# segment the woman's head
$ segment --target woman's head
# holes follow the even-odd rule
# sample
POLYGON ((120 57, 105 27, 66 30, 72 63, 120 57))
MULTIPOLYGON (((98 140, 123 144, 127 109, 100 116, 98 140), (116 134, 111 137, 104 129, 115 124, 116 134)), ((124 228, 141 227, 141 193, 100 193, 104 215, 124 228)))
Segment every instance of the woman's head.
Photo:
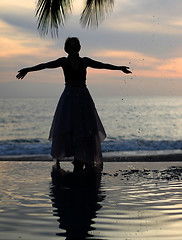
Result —
POLYGON ((70 37, 66 39, 64 47, 65 52, 69 54, 72 53, 78 53, 80 51, 81 47, 79 39, 75 37, 70 37))

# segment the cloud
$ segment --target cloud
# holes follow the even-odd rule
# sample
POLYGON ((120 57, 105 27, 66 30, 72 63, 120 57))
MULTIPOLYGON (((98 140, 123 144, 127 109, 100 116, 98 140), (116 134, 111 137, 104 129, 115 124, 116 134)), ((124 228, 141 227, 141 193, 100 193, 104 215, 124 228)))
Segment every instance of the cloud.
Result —
POLYGON ((1 13, 0 18, 2 22, 9 24, 7 25, 12 26, 16 28, 20 28, 24 31, 27 32, 31 32, 35 31, 36 27, 35 11, 30 7, 32 6, 28 7, 26 6, 28 5, 22 4, 22 7, 17 5, 13 5, 5 4, 1 7, 1 13))
MULTIPOLYGON (((181 16, 182 3, 181 0, 177 0, 173 1, 169 0, 157 0, 139 0, 135 1, 131 0, 124 1, 120 0, 122 1, 117 1, 115 7, 115 12, 118 13, 113 15, 115 19, 119 18, 124 21, 129 23, 132 22, 145 24, 147 32, 152 30, 149 28, 149 25, 154 27, 153 28, 157 26, 164 28, 165 26, 169 26, 172 21, 180 16, 181 16)), ((135 28, 135 25, 133 25, 133 28, 135 28)))
MULTIPOLYGON (((88 56, 94 59, 114 64, 130 65, 133 71, 133 76, 127 76, 120 73, 122 72, 89 69, 89 82, 96 85, 101 89, 108 84, 111 88, 110 81, 114 81, 113 88, 118 88, 120 79, 132 80, 126 85, 132 88, 131 93, 135 93, 144 86, 145 90, 141 91, 149 94, 150 91, 156 92, 157 88, 160 88, 158 92, 162 92, 163 82, 159 80, 168 77, 174 81, 177 86, 175 89, 176 93, 181 87, 181 82, 176 80, 182 77, 180 70, 181 62, 182 23, 181 18, 182 0, 177 0, 173 1, 169 0, 158 0, 125 0, 115 1, 115 6, 112 14, 106 18, 98 28, 94 29, 82 29, 79 23, 79 11, 75 11, 68 21, 64 28, 60 30, 60 35, 59 39, 53 39, 49 36, 41 39, 37 30, 35 14, 35 2, 30 0, 18 0, 14 1, 14 5, 10 5, 6 0, 4 0, 1 7, 0 26, 0 65, 1 77, 0 81, 11 81, 15 76, 17 69, 52 60, 66 55, 63 50, 64 41, 69 36, 76 36, 80 38, 82 46, 81 52, 81 56, 88 56), (160 84, 156 87, 157 82, 160 84), (150 89, 154 87, 154 91, 150 89)), ((51 81, 53 83, 63 81, 62 72, 53 70, 55 71, 43 71, 39 73, 30 74, 26 80, 28 82, 32 81, 47 82, 51 81)), ((168 86, 170 87, 170 80, 168 86)))
POLYGON ((182 78, 181 65, 182 67, 182 58, 175 58, 164 62, 164 63, 159 66, 158 67, 158 71, 161 72, 166 73, 167 76, 173 78, 182 78))

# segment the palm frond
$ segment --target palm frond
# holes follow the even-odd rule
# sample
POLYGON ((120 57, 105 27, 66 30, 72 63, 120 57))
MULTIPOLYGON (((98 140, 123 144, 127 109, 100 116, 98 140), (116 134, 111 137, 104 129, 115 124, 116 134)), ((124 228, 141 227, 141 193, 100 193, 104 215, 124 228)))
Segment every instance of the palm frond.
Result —
POLYGON ((72 6, 72 0, 38 0, 36 7, 36 15, 37 19, 38 29, 41 35, 44 35, 48 34, 49 30, 50 30, 52 36, 58 36, 58 30, 59 26, 64 26, 65 20, 66 20, 66 16, 71 12, 72 6))
POLYGON ((83 27, 88 26, 86 27, 93 26, 98 26, 99 22, 101 22, 109 12, 111 12, 114 5, 114 0, 87 0, 86 3, 86 5, 81 15, 80 22, 83 27))

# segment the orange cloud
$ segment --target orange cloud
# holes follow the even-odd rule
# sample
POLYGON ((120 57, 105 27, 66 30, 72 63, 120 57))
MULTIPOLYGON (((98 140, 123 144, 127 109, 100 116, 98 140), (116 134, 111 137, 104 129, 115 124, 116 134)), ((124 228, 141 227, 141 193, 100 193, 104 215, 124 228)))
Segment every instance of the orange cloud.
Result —
POLYGON ((182 63, 182 58, 176 58, 168 60, 167 59, 166 63, 163 64, 158 67, 159 72, 160 71, 164 71, 173 76, 174 75, 180 77, 182 77, 182 73, 181 69, 182 63))
POLYGON ((27 55, 32 56, 47 57, 45 56, 53 57, 58 54, 56 48, 55 50, 51 49, 51 51, 47 50, 50 48, 50 42, 44 41, 42 41, 42 39, 38 37, 30 36, 28 33, 26 37, 21 34, 21 32, 17 32, 13 27, 2 21, 0 21, 0 43, 1 41, 0 48, 0 57, 6 58, 10 58, 16 56, 27 55))
MULTIPOLYGON (((151 56, 143 54, 143 53, 132 51, 121 51, 106 50, 102 51, 93 53, 95 57, 111 59, 109 60, 114 62, 113 63, 113 64, 117 64, 128 65, 128 62, 131 68, 136 76, 145 77, 155 77, 153 78, 166 77, 177 78, 182 77, 181 67, 182 63, 182 58, 177 58, 162 60, 158 58, 155 58, 151 56)), ((103 70, 98 73, 103 74, 103 70)))
POLYGON ((38 48, 29 48, 24 46, 24 43, 26 42, 22 42, 18 40, 11 39, 5 38, 1 38, 0 55, 2 57, 9 57, 17 55, 26 55, 24 54, 30 55, 28 54, 32 55, 34 52, 36 55, 37 49, 38 48))

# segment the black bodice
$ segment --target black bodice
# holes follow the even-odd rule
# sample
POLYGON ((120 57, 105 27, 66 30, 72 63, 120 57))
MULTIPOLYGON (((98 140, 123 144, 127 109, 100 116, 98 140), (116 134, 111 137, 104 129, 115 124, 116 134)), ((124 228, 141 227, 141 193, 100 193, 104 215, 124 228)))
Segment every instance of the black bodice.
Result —
POLYGON ((85 86, 86 84, 86 68, 87 68, 82 58, 80 58, 80 62, 78 67, 76 70, 71 64, 69 58, 67 58, 63 67, 63 71, 64 73, 66 86, 85 86))

